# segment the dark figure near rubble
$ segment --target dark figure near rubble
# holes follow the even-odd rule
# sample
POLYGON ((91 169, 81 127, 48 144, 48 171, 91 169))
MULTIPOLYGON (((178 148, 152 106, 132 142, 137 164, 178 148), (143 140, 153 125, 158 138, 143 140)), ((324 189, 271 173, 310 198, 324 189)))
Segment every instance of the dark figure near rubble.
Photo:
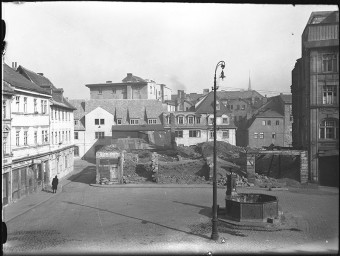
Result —
POLYGON ((52 192, 55 193, 56 193, 58 184, 58 179, 56 174, 55 178, 53 178, 52 183, 52 192))

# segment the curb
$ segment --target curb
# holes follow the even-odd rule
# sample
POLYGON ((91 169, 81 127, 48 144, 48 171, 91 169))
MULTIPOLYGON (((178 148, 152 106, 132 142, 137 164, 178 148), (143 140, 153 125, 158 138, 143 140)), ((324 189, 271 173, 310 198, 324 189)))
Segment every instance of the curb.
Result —
MULTIPOLYGON (((94 187, 109 188, 212 188, 212 185, 204 185, 206 186, 199 185, 195 185, 185 184, 181 185, 177 184, 172 185, 164 184, 121 184, 107 185, 93 184, 89 184, 89 185, 94 187)), ((219 188, 222 189, 224 188, 219 188)))

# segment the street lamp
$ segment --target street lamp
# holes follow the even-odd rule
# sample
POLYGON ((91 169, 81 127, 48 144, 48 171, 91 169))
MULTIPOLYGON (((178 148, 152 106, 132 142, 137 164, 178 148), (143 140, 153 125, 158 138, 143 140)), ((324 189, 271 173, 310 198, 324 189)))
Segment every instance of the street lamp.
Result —
POLYGON ((217 213, 217 182, 216 163, 217 157, 216 138, 217 134, 216 133, 216 90, 218 89, 216 85, 216 72, 218 67, 221 66, 222 69, 220 77, 221 79, 225 78, 223 69, 225 68, 225 62, 223 61, 219 61, 217 65, 216 64, 214 79, 214 88, 213 86, 214 94, 214 128, 214 145, 213 166, 213 211, 212 226, 212 230, 211 239, 216 241, 219 237, 217 227, 218 220, 217 213))

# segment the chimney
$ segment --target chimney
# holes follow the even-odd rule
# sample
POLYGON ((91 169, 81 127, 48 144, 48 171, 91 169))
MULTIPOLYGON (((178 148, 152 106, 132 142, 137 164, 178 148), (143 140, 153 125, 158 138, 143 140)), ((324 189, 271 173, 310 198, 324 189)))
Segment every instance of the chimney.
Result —
POLYGON ((17 62, 12 62, 12 67, 15 71, 17 68, 17 62))
POLYGON ((112 81, 106 81, 106 83, 112 83, 112 81))
POLYGON ((44 76, 44 74, 42 73, 36 73, 39 74, 37 75, 44 76))
POLYGON ((127 77, 132 77, 132 73, 127 73, 127 77))
POLYGON ((209 93, 209 89, 203 89, 203 95, 205 95, 209 93))

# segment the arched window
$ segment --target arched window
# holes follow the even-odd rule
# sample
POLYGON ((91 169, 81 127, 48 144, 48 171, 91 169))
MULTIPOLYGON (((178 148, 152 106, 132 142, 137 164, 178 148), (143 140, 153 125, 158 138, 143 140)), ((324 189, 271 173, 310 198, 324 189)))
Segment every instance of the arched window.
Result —
POLYGON ((337 138, 338 126, 338 120, 336 119, 324 119, 320 124, 320 130, 319 135, 320 139, 335 139, 337 138))

